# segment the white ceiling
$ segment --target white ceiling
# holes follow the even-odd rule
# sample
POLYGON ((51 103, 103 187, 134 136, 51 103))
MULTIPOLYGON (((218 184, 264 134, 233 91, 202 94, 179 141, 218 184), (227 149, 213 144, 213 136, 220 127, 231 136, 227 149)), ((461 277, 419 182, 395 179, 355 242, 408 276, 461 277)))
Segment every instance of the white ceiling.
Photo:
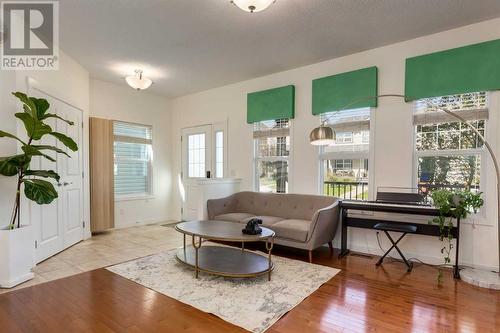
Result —
POLYGON ((137 67, 144 68, 144 75, 153 79, 155 83, 150 90, 163 96, 174 97, 289 69, 465 25, 500 16, 500 0, 279 0, 266 11, 252 14, 244 12, 232 5, 229 0, 60 0, 60 28, 61 48, 77 60, 90 71, 92 77, 125 85, 123 78, 137 67))

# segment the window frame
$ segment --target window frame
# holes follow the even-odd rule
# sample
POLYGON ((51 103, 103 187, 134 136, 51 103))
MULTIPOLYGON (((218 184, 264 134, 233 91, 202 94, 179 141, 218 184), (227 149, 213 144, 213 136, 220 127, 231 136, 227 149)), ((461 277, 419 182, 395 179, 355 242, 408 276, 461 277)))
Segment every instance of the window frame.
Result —
MULTIPOLYGON (((293 135, 293 118, 282 118, 284 119, 288 119, 289 125, 288 127, 289 131, 289 155, 287 156, 262 157, 258 157, 258 139, 252 137, 253 143, 253 187, 255 192, 260 192, 260 183, 259 170, 258 165, 260 161, 267 161, 271 162, 280 161, 286 161, 288 169, 288 191, 285 193, 292 193, 292 165, 291 161, 293 160, 292 156, 293 152, 293 145, 292 141, 293 135)), ((255 124, 252 124, 252 136, 255 130, 254 129, 255 124)))
MULTIPOLYGON (((373 200, 374 196, 374 188, 375 178, 374 180, 375 170, 374 164, 375 156, 375 139, 376 117, 375 108, 371 107, 361 108, 362 109, 368 109, 370 117, 369 122, 369 142, 365 142, 363 134, 361 137, 361 144, 368 144, 368 153, 366 157, 360 157, 348 155, 339 157, 334 159, 349 159, 353 160, 353 165, 355 160, 365 159, 368 160, 368 195, 367 200, 373 200)), ((320 195, 324 195, 324 183, 325 169, 324 165, 326 160, 329 160, 328 155, 324 153, 324 147, 319 146, 318 149, 318 192, 320 195)), ((352 143, 340 143, 339 146, 343 146, 354 144, 352 143)), ((322 124, 321 115, 320 114, 319 123, 322 124)), ((353 142, 354 140, 354 132, 353 134, 353 142)))
MULTIPOLYGON (((493 224, 488 221, 488 216, 493 213, 489 211, 493 205, 489 203, 489 199, 491 190, 488 186, 488 182, 491 173, 489 169, 491 163, 489 154, 484 144, 482 148, 440 150, 430 150, 418 151, 416 146, 417 142, 417 125, 413 123, 412 142, 413 155, 412 172, 412 181, 411 183, 413 188, 418 188, 418 161, 420 157, 458 156, 475 156, 479 155, 481 160, 480 173, 479 191, 483 193, 483 198, 485 203, 482 209, 474 216, 480 218, 481 222, 477 224, 488 225, 493 224)), ((497 110, 500 105, 497 101, 499 97, 498 92, 494 92, 486 91, 486 107, 489 111, 487 119, 484 119, 484 138, 490 143, 494 142, 496 147, 496 136, 492 127, 498 120, 496 114, 493 110, 497 110)), ((419 100, 412 102, 412 123, 416 104, 419 100)), ((474 217, 467 219, 474 220, 474 217)), ((460 122, 457 118, 456 122, 460 122)), ((468 222, 466 220, 461 222, 468 222)))
MULTIPOLYGON (((154 199, 154 177, 153 173, 154 149, 154 129, 153 125, 132 122, 117 120, 112 120, 113 126, 113 145, 117 141, 114 134, 114 124, 117 123, 128 124, 138 126, 147 127, 150 129, 151 137, 150 143, 144 143, 150 145, 150 149, 148 154, 147 169, 148 170, 147 185, 148 191, 142 194, 140 193, 136 193, 117 195, 114 188, 113 191, 115 202, 137 200, 154 199)), ((117 142, 134 143, 138 143, 133 141, 138 138, 133 137, 127 137, 133 140, 128 141, 124 140, 120 140, 117 142)), ((115 164, 116 158, 114 152, 114 146, 113 148, 113 165, 115 164)), ((113 171, 113 180, 115 183, 115 176, 113 171)), ((128 138, 125 136, 121 136, 121 138, 128 138)))

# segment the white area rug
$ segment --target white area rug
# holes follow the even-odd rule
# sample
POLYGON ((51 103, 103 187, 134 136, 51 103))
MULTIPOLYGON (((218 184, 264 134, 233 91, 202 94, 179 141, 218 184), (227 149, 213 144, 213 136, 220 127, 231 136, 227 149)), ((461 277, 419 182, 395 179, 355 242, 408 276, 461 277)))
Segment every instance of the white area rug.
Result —
POLYGON ((275 265, 271 281, 267 281, 267 275, 251 279, 235 279, 219 277, 201 273, 198 280, 194 278, 193 269, 177 262, 175 258, 177 249, 109 267, 108 270, 140 284, 146 287, 185 303, 203 311, 217 316, 228 322, 253 332, 258 333, 263 332, 322 285, 341 271, 337 269, 274 256, 273 260, 275 265))

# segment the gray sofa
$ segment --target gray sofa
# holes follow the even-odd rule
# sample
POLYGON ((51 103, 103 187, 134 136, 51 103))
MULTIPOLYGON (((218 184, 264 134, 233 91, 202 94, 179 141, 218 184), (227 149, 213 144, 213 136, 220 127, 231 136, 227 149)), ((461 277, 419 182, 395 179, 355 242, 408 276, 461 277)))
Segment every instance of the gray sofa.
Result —
POLYGON ((332 241, 335 235, 339 221, 339 215, 338 198, 314 195, 265 193, 251 192, 240 192, 225 198, 206 201, 209 220, 225 221, 242 224, 242 228, 251 219, 255 217, 262 219, 264 226, 276 232, 275 243, 309 251, 309 261, 312 261, 312 251, 321 246, 328 243, 332 252, 333 250, 332 241))

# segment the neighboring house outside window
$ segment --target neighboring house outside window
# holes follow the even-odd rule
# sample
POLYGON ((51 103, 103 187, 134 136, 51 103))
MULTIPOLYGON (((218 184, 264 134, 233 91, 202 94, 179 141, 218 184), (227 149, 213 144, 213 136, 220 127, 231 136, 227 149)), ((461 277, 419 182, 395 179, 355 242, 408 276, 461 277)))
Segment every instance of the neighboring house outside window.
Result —
POLYGON ((470 93, 420 100, 415 103, 414 121, 415 129, 415 143, 416 185, 422 193, 427 194, 435 189, 469 189, 476 192, 480 190, 482 165, 486 158, 484 144, 472 130, 452 117, 441 111, 436 111, 430 105, 438 105, 457 113, 466 119, 484 136, 486 124, 488 117, 488 107, 487 95, 484 91, 476 93, 470 93))
POLYGON ((368 184, 370 141, 370 108, 364 108, 360 109, 338 111, 321 114, 321 122, 326 121, 328 125, 332 127, 336 134, 336 139, 334 145, 320 148, 320 158, 321 190, 322 194, 339 197, 346 199, 360 200, 364 200, 368 199, 368 184))
POLYGON ((287 193, 289 184, 288 179, 290 147, 290 119, 279 119, 254 123, 254 129, 253 133, 255 152, 254 150, 255 172, 255 186, 257 191, 264 192, 287 193))
POLYGON ((152 146, 152 127, 150 126, 116 121, 113 124, 114 140, 114 190, 116 199, 130 198, 148 196, 152 194, 152 159, 153 155, 152 146))

